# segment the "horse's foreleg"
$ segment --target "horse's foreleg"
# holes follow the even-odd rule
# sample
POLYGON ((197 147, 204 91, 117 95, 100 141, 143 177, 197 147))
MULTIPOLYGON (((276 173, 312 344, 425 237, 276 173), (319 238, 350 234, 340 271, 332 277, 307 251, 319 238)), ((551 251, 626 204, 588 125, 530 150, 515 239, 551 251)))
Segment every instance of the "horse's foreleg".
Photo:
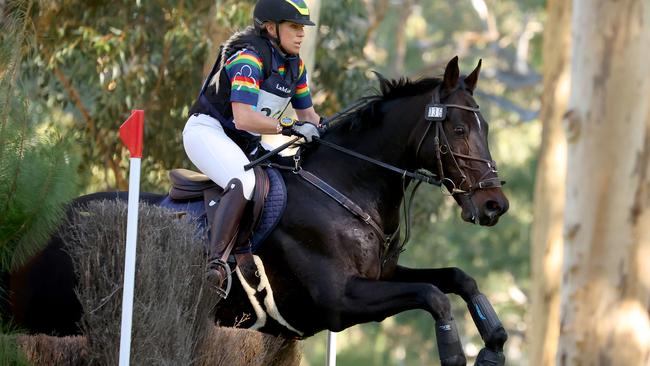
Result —
POLYGON ((445 293, 453 293, 462 297, 465 301, 476 326, 485 344, 485 348, 480 352, 475 365, 505 365, 505 358, 503 352, 503 347, 507 339, 507 334, 491 304, 485 295, 480 293, 475 280, 459 268, 421 269, 414 269, 398 266, 391 281, 418 283, 424 282, 432 284, 445 293))
POLYGON ((435 320, 437 343, 442 366, 455 366, 466 365, 466 360, 458 334, 456 325, 451 315, 451 305, 446 295, 436 287, 426 283, 401 283, 371 280, 356 278, 347 282, 343 297, 328 297, 328 299, 322 299, 332 311, 339 327, 343 327, 369 321, 380 321, 385 318, 407 310, 422 309, 430 313, 435 320))

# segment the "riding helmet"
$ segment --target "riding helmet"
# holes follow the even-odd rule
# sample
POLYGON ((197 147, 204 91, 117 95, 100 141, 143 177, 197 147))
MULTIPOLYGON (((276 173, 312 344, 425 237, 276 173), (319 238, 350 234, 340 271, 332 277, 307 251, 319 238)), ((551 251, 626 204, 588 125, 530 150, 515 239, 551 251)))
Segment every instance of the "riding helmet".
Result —
POLYGON ((259 0, 256 5, 253 13, 255 26, 259 29, 263 23, 269 21, 277 23, 284 21, 289 21, 295 23, 312 26, 316 24, 310 20, 309 10, 304 0, 259 0))

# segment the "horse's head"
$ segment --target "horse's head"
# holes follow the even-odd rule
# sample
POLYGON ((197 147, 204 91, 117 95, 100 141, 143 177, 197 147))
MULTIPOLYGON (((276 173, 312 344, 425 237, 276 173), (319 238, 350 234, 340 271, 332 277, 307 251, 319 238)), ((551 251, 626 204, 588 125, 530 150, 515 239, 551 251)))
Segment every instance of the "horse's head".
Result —
POLYGON ((473 95, 478 80, 481 61, 471 74, 465 77, 460 77, 457 56, 447 64, 442 82, 433 90, 431 103, 427 107, 423 121, 426 125, 424 134, 415 137, 419 140, 417 144, 416 157, 420 165, 438 174, 444 186, 462 208, 462 218, 466 221, 489 226, 496 224, 500 216, 508 210, 509 203, 501 189, 501 182, 497 175, 496 165, 491 156, 488 145, 488 125, 481 113, 473 95))

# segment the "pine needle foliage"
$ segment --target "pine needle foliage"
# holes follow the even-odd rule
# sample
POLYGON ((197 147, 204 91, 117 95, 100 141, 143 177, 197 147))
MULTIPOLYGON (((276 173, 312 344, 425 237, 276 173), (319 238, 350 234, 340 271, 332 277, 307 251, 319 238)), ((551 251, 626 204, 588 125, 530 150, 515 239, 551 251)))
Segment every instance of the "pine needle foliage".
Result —
POLYGON ((76 160, 67 152, 72 149, 67 140, 46 124, 34 118, 29 109, 28 98, 20 80, 20 64, 30 49, 30 21, 29 14, 33 2, 22 0, 9 0, 2 10, 2 22, 0 32, 0 271, 7 271, 19 266, 44 245, 62 216, 64 203, 70 200, 77 191, 74 183, 76 160))
POLYGON ((23 366, 27 366, 31 365, 24 353, 19 347, 14 330, 0 323, 0 365, 23 366))
POLYGON ((0 334, 0 365, 23 366, 30 366, 30 364, 26 357, 23 353, 18 347, 15 338, 4 334, 0 334))

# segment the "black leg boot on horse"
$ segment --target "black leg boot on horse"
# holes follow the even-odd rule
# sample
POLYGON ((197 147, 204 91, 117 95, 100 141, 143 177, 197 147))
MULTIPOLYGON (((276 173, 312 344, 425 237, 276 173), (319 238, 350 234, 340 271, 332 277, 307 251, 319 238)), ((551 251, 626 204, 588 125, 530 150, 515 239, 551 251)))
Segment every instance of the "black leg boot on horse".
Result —
POLYGON ((215 212, 210 230, 210 237, 209 260, 207 271, 207 280, 214 285, 222 299, 227 296, 231 282, 231 272, 227 262, 229 256, 237 242, 237 235, 240 227, 240 223, 249 200, 244 197, 242 184, 240 180, 236 178, 230 181, 225 188, 219 204, 215 212), (227 280, 226 289, 222 289, 225 280, 227 280))

